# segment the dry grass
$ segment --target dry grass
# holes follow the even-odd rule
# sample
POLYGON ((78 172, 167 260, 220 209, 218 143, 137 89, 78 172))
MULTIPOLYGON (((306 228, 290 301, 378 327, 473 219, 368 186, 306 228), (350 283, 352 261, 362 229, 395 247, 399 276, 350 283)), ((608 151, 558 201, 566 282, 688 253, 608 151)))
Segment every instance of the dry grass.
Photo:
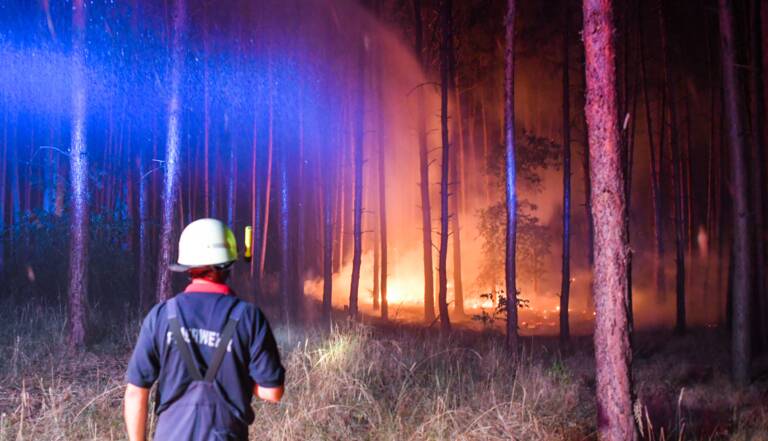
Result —
MULTIPOLYGON (((277 328, 277 334, 288 373, 288 394, 281 405, 255 403, 257 419, 251 431, 253 440, 421 440, 594 439, 594 374, 588 340, 577 342, 566 357, 559 354, 555 345, 543 338, 532 341, 517 364, 508 358, 497 335, 458 331, 448 339, 432 331, 418 328, 343 323, 328 332, 277 328)), ((138 326, 138 319, 127 320, 127 326, 100 326, 101 341, 93 341, 87 352, 71 356, 64 351, 62 311, 27 307, 19 309, 5 307, 0 314, 0 440, 124 440, 121 416, 123 372, 138 326)), ((655 427, 649 439, 678 439, 681 433, 687 439, 767 439, 768 409, 765 382, 745 392, 733 392, 721 371, 721 359, 711 358, 701 374, 699 355, 683 358, 679 353, 690 353, 698 340, 692 338, 654 346, 640 342, 636 373, 639 397, 655 427)), ((711 342, 712 353, 722 353, 722 341, 711 342)), ((648 337, 650 342, 665 341, 659 337, 648 337)))

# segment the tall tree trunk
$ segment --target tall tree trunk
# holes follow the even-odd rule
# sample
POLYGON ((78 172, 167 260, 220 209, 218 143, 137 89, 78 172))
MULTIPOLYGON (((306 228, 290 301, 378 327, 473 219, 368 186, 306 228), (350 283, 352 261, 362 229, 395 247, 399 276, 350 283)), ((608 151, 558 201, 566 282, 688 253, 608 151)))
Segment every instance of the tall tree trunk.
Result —
MULTIPOLYGON (((424 321, 430 323, 435 319, 434 302, 434 285, 433 262, 430 191, 429 184, 429 163, 425 114, 426 110, 424 89, 420 87, 417 93, 417 114, 420 178, 420 188, 422 220, 424 282, 424 321)), ((422 44, 423 32, 421 0, 413 0, 415 23, 415 51, 421 65, 425 65, 422 44)))
MULTIPOLYGON (((370 233, 374 235, 372 239, 374 252, 373 263, 373 290, 372 294, 373 298, 373 304, 372 304, 374 311, 378 311, 380 308, 380 285, 379 287, 380 279, 380 252, 379 229, 378 230, 379 220, 375 215, 370 221, 371 222, 370 233)), ((375 198, 371 197, 371 204, 373 205, 375 198)))
POLYGON ((388 133, 385 132, 385 119, 383 114, 385 94, 383 89, 384 85, 383 80, 382 62, 383 53, 380 51, 378 55, 379 68, 378 101, 379 106, 378 115, 378 181, 378 208, 379 214, 378 218, 379 236, 377 245, 380 247, 380 284, 379 282, 381 315, 384 320, 388 319, 388 302, 387 298, 388 290, 388 239, 387 216, 386 189, 386 164, 385 149, 387 145, 387 140, 388 133))
POLYGON ((755 322, 759 324, 757 334, 759 345, 764 351, 768 349, 768 292, 766 288, 765 269, 766 265, 764 229, 764 184, 763 167, 765 167, 764 140, 765 106, 763 84, 763 66, 762 25, 760 11, 761 0, 752 0, 752 25, 751 40, 752 66, 750 78, 751 82, 751 96, 754 103, 751 114, 752 122, 752 137, 750 186, 751 186, 754 240, 755 293, 757 300, 756 309, 757 313, 755 322))
POLYGON ((148 311, 152 303, 150 275, 150 267, 148 263, 150 259, 149 238, 149 208, 148 201, 149 197, 147 185, 147 181, 151 172, 147 167, 145 155, 140 146, 136 157, 138 172, 138 217, 139 221, 138 230, 138 268, 140 309, 142 313, 148 311))
POLYGON ((354 114, 354 185, 354 230, 353 261, 349 302, 349 315, 353 318, 358 318, 358 302, 362 249, 362 232, 363 166, 364 160, 363 156, 364 134, 364 109, 366 48, 362 43, 359 49, 357 89, 356 100, 356 110, 354 114))
POLYGON ((750 334, 750 308, 751 278, 749 212, 747 197, 747 176, 745 158, 745 133, 743 129, 743 106, 740 98, 742 89, 736 67, 733 8, 731 0, 718 0, 723 71, 724 98, 729 129, 731 175, 733 242, 733 283, 732 296, 733 300, 732 333, 732 373, 735 383, 739 386, 746 386, 750 380, 750 371, 749 366, 751 357, 750 334))
MULTIPOLYGON (((642 17, 640 17, 638 26, 640 46, 640 62, 643 90, 643 95, 646 114, 647 131, 650 155, 650 178, 651 196, 653 207, 654 233, 655 240, 653 269, 658 301, 663 302, 664 298, 665 284, 663 258, 664 251, 663 240, 661 200, 661 192, 654 139, 653 122, 646 65, 644 28, 642 17)), ((664 118, 662 114, 660 118, 662 126, 664 118)))
POLYGON ((291 237, 292 233, 291 226, 291 197, 289 174, 289 157, 288 144, 284 143, 278 147, 279 175, 279 226, 278 231, 281 256, 280 283, 280 303, 282 307, 283 318, 286 324, 293 323, 295 316, 296 306, 293 284, 295 277, 295 263, 291 237))
MULTIPOLYGON (((332 308, 333 278, 334 238, 334 208, 335 190, 334 167, 332 167, 333 160, 331 160, 322 179, 323 189, 323 257, 323 303, 322 316, 325 324, 330 324, 332 308)), ((333 153, 329 155, 332 158, 338 158, 338 154, 333 153)))
POLYGON ((659 26, 663 62, 664 88, 669 100, 670 124, 670 141, 672 153, 673 182, 675 221, 676 267, 676 318, 675 333, 680 334, 686 333, 685 288, 685 280, 684 207, 683 193, 684 171, 678 128, 680 123, 677 114, 676 87, 675 76, 670 73, 671 53, 667 40, 668 28, 666 17, 665 5, 660 1, 658 10, 659 26))
POLYGON ((454 185, 451 223, 452 237, 452 253, 453 275, 454 302, 453 311, 456 317, 462 318, 465 314, 464 303, 462 271, 461 252, 461 233, 460 212, 462 208, 461 201, 461 189, 459 168, 458 164, 459 158, 459 145, 454 145, 450 167, 451 179, 454 185))
POLYGON ((4 274, 5 264, 5 244, 7 239, 6 224, 6 201, 8 158, 8 130, 9 120, 8 118, 9 108, 3 108, 3 128, 2 149, 3 147, 2 157, 0 157, 0 274, 4 274))
MULTIPOLYGON (((237 137, 233 133, 233 127, 227 127, 225 129, 229 143, 229 156, 228 161, 229 169, 227 175, 227 224, 231 228, 235 229, 236 199, 236 191, 237 173, 236 154, 237 146, 236 141, 237 137)), ((225 125, 229 125, 229 123, 225 115, 225 125)))
POLYGON ((564 17, 562 57, 562 105, 563 155, 563 204, 562 255, 561 291, 560 304, 560 339, 563 344, 570 339, 569 318, 570 271, 570 238, 571 182, 570 109, 569 47, 570 29, 570 0, 564 0, 564 17))
MULTIPOLYGON (((584 115, 583 124, 583 129, 584 137, 583 142, 582 169, 584 184, 584 196, 585 194, 584 206, 586 214, 587 240, 587 258, 589 269, 590 285, 587 295, 587 304, 589 308, 594 308, 594 298, 592 294, 593 277, 592 273, 594 268, 594 224, 592 212, 592 189, 589 165, 590 150, 589 141, 589 131, 587 126, 586 115, 584 115)), ((584 107, 586 107, 586 75, 584 75, 583 93, 584 101, 584 107)))
POLYGON ((454 132, 453 137, 455 141, 452 152, 452 159, 450 163, 450 172, 453 185, 453 200, 451 224, 452 234, 452 250, 454 301, 453 311, 457 318, 465 316, 462 272, 461 251, 461 226, 460 217, 463 206, 463 182, 460 171, 460 165, 459 161, 463 155, 463 137, 461 104, 457 81, 458 77, 455 54, 452 50, 449 56, 449 73, 451 80, 451 86, 450 93, 455 97, 454 126, 454 132))
POLYGON ((250 264, 250 276, 253 283, 252 295, 252 299, 256 301, 261 297, 261 281, 260 277, 261 259, 261 249, 260 245, 262 237, 262 224, 260 216, 261 182, 257 167, 258 163, 258 122, 260 113, 255 110, 253 118, 251 154, 251 214, 253 255, 250 264))
POLYGON ((505 72, 504 81, 505 89, 504 102, 505 124, 505 186, 506 196, 505 200, 506 210, 505 255, 505 284, 507 296, 507 305, 506 342, 509 349, 515 353, 518 349, 518 324, 517 301, 516 272, 516 237, 517 215, 515 127, 514 100, 514 55, 516 4, 516 0, 507 0, 507 11, 505 19, 505 72))
POLYGON ((159 279, 157 287, 157 300, 162 301, 171 297, 171 275, 168 268, 173 259, 174 223, 173 214, 178 198, 179 165, 182 109, 181 103, 180 88, 184 65, 184 53, 183 46, 186 22, 186 7, 185 0, 176 0, 173 15, 173 32, 171 69, 170 100, 168 106, 168 121, 166 143, 166 155, 162 202, 162 227, 160 239, 160 248, 158 269, 159 279))
MULTIPOLYGON (((296 225, 297 231, 296 237, 299 244, 306 244, 306 223, 305 219, 306 201, 306 194, 303 190, 307 172, 305 161, 306 150, 305 141, 305 115, 303 91, 300 88, 299 105, 299 144, 298 171, 297 184, 295 188, 296 225)), ((295 294, 303 299, 305 252, 305 246, 299 246, 295 248, 295 269, 296 276, 295 279, 297 287, 295 294)))
POLYGON ((88 171, 87 148, 87 103, 84 54, 86 49, 86 13, 84 0, 75 0, 73 5, 72 104, 72 121, 70 151, 71 201, 72 213, 70 223, 70 242, 68 302, 68 345, 72 348, 81 348, 85 345, 86 322, 86 309, 88 285, 88 171))
POLYGON ((448 102, 451 79, 450 62, 452 51, 452 27, 451 18, 452 0, 441 0, 440 17, 442 35, 441 50, 441 132, 442 152, 440 193, 441 201, 440 234, 440 240, 438 270, 439 280, 438 303, 442 331, 446 332, 450 330, 450 318, 448 313, 447 294, 447 260, 449 228, 449 214, 450 144, 448 121, 448 102))
MULTIPOLYGON (((484 92, 481 89, 480 94, 480 103, 481 115, 482 131, 483 145, 482 166, 481 170, 487 171, 489 165, 490 149, 487 118, 484 92)), ((491 204, 491 192, 490 173, 484 173, 483 190, 485 206, 487 209, 491 204)))
POLYGON ((203 106, 204 158, 203 162, 204 170, 204 183, 203 187, 204 195, 204 212, 206 218, 215 216, 215 212, 211 212, 211 206, 210 161, 210 105, 208 55, 208 2, 203 2, 203 55, 202 59, 203 67, 203 106))
POLYGON ((268 70, 268 128, 266 174, 266 183, 264 188, 265 198, 261 231, 262 235, 260 241, 259 274, 258 279, 263 282, 266 257, 266 252, 268 235, 270 204, 270 198, 272 190, 272 168, 274 144, 274 88, 272 67, 270 58, 268 70))
POLYGON ((621 441, 638 439, 633 418, 631 395, 631 354, 628 316, 627 263, 628 244, 625 225, 625 206, 621 158, 621 142, 617 103, 613 13, 610 0, 583 0, 585 54, 586 58, 587 99, 585 111, 589 129, 590 165, 592 187, 592 207, 595 235, 594 295, 596 310, 594 341, 597 373, 598 435, 602 440, 621 441))
MULTIPOLYGON (((675 103, 672 99, 673 95, 670 91, 671 140, 671 144, 673 160, 673 177, 675 217, 676 268, 676 319, 675 332, 683 335, 686 331, 685 271, 685 252, 684 225, 685 221, 683 187, 684 171, 683 160, 679 143, 679 135, 676 128, 678 121, 676 116, 675 103)), ((675 85, 669 84, 671 90, 675 85)))

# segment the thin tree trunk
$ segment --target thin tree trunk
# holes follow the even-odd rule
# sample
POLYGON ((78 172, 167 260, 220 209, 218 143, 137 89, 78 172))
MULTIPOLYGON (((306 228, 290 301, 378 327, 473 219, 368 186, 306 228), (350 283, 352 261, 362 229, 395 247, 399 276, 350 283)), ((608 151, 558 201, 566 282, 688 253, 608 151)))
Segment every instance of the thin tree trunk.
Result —
POLYGON ((208 12, 207 8, 208 2, 204 2, 203 5, 203 47, 203 87, 204 91, 203 96, 203 103, 204 159, 203 163, 204 169, 204 183, 203 187, 204 195, 204 212, 206 218, 213 216, 211 209, 211 205, 210 164, 210 108, 209 85, 208 50, 208 34, 207 30, 208 26, 208 12))
POLYGON ((718 0, 723 71, 724 98, 729 129, 731 172, 733 243, 733 285, 732 371, 734 382, 742 388, 750 382, 750 370, 749 366, 751 357, 750 336, 750 308, 751 278, 749 212, 747 197, 747 176, 745 160, 745 133, 742 126, 743 116, 743 107, 741 101, 741 88, 736 67, 733 8, 730 0, 718 0))
POLYGON ((452 29, 451 16, 452 0, 442 0, 440 12, 441 29, 442 33, 441 52, 441 133, 442 151, 440 195, 441 199, 440 240, 438 269, 439 279, 438 304, 442 332, 450 331, 450 318, 448 313, 447 294, 447 263, 449 224, 449 206, 450 154, 450 143, 448 121, 448 102, 451 79, 450 62, 452 51, 452 29))
POLYGON ((279 219, 278 234, 280 238, 280 301, 283 311, 283 318, 287 324, 293 323, 296 316, 296 299, 292 288, 295 277, 295 261, 293 257, 293 247, 291 247, 291 208, 292 198, 288 173, 288 144, 282 144, 278 150, 278 166, 280 191, 279 196, 279 219))
POLYGON ((173 213, 178 197, 179 165, 182 109, 180 91, 181 82, 184 66, 184 55, 183 46, 186 22, 186 7, 185 0, 176 0, 174 7, 173 19, 172 64, 171 70, 170 99, 168 106, 168 124, 167 129, 165 170, 162 201, 162 227, 160 239, 160 250, 159 254, 157 296, 159 302, 171 297, 171 275, 168 268, 173 258, 173 244, 174 236, 173 213))
POLYGON ((562 45, 562 105, 563 155, 563 205, 562 254, 561 292, 560 303, 560 338, 562 344, 570 339, 569 318, 570 272, 570 234, 571 188, 571 159, 570 136, 570 82, 569 73, 570 65, 569 60, 570 16, 570 0, 564 0, 564 28, 562 45))
POLYGON ((362 250, 363 172, 364 116, 365 72, 366 50, 362 44, 359 50, 358 71, 356 105, 356 110, 354 119, 354 214, 353 261, 349 302, 349 315, 353 318, 358 318, 358 300, 362 250))
POLYGON ((378 217, 373 217, 370 221, 372 225, 370 232, 375 236, 371 239, 373 242, 374 255, 373 260, 373 290, 372 294, 373 298, 373 307, 374 311, 378 311, 380 308, 379 298, 380 300, 380 244, 378 232, 379 232, 378 227, 379 222, 378 217))
POLYGON ((345 180, 344 165, 346 148, 343 148, 345 141, 345 137, 342 133, 339 140, 340 152, 337 156, 339 160, 336 168, 337 172, 337 183, 335 186, 335 195, 336 203, 334 204, 335 218, 334 228, 335 230, 335 238, 333 262, 333 273, 339 273, 342 269, 344 225, 343 227, 344 217, 343 209, 344 201, 343 189, 345 180))
POLYGON ((760 11, 761 0, 752 0, 753 7, 752 14, 753 22, 751 38, 752 67, 750 76, 751 82, 751 94, 754 104, 751 114, 752 122, 751 177, 751 188, 753 221, 754 241, 755 248, 754 277, 756 286, 754 290, 757 298, 757 303, 756 307, 758 328, 757 336, 760 347, 764 350, 768 349, 768 292, 766 288, 765 268, 766 266, 764 233, 764 191, 760 190, 764 188, 763 166, 765 168, 764 138, 765 106, 763 84, 763 64, 762 27, 760 11))
POLYGON ((452 250, 454 302, 453 311, 456 317, 460 318, 465 315, 464 304, 461 252, 461 225, 460 221, 461 201, 462 189, 461 191, 460 176, 458 162, 459 158, 458 149, 458 145, 454 145, 453 160, 450 165, 451 173, 451 178, 454 186, 453 203, 451 223, 453 249, 452 250))
POLYGON ((6 108, 3 113, 3 152, 0 158, 0 274, 4 274, 5 264, 5 244, 7 236, 5 221, 6 211, 6 190, 8 159, 8 114, 9 110, 6 108))
POLYGON ((263 282, 268 234, 270 205, 270 198, 272 190, 272 168, 274 144, 274 87, 272 73, 271 60, 270 62, 268 83, 268 129, 266 173, 267 174, 265 188, 264 186, 265 198, 261 231, 262 235, 260 241, 259 274, 258 279, 263 282))
MULTIPOLYGON (((656 297, 659 302, 663 302, 664 298, 665 284, 663 260, 664 249, 663 245, 663 241, 661 201, 661 195, 658 168, 657 169, 656 149, 654 141, 653 120, 650 102, 649 86, 648 84, 645 53, 645 42, 643 22, 642 17, 640 17, 638 26, 640 45, 640 60, 644 102, 646 113, 647 132, 650 155, 650 178, 651 196, 653 207, 654 235, 655 240, 653 270, 654 274, 653 278, 656 284, 656 297)), ((660 119, 663 126, 663 114, 660 119)))
MULTIPOLYGON (((298 184, 295 186, 297 235, 296 236, 299 244, 306 244, 306 228, 305 213, 306 207, 305 203, 307 198, 303 190, 306 177, 305 162, 305 116, 303 90, 300 90, 299 103, 299 133, 298 184)), ((305 246, 295 247, 296 259, 296 279, 297 289, 295 294, 303 298, 305 251, 305 246)))
MULTIPOLYGON (((331 160, 328 165, 327 170, 322 179, 323 189, 323 257, 323 303, 322 316, 325 324, 329 325, 331 321, 332 304, 333 282, 334 227, 334 199, 335 195, 334 168, 330 165, 335 161, 331 160)), ((331 159, 338 158, 338 154, 335 153, 330 155, 331 159)))
POLYGON ((148 264, 150 259, 149 240, 149 214, 147 181, 150 172, 146 164, 145 155, 140 146, 136 157, 138 172, 138 216, 139 220, 138 231, 139 252, 138 259, 139 295, 141 312, 143 313, 148 310, 152 303, 152 299, 150 287, 150 268, 148 264))
MULTIPOLYGON (((684 210, 683 191, 684 167, 678 138, 677 125, 678 121, 676 116, 675 103, 672 99, 673 95, 670 91, 671 142, 673 161, 673 178, 675 217, 676 266, 676 318, 675 333, 680 334, 686 333, 685 284, 685 267, 684 210)), ((675 85, 669 84, 671 90, 675 85)))
POLYGON ((261 280, 260 276, 261 260, 261 246, 260 248, 262 224, 260 216, 261 182, 259 178, 257 165, 258 153, 258 122, 259 112, 255 110, 253 120, 251 154, 251 214, 253 255, 250 264, 250 277, 254 284, 252 292, 253 300, 256 301, 261 297, 261 280))
MULTIPOLYGON (((483 157, 481 170, 486 171, 489 165, 490 148, 489 141, 487 117, 484 94, 481 90, 480 95, 481 121, 482 125, 483 151, 483 157)), ((487 209, 491 204, 491 187, 489 173, 484 173, 483 190, 485 206, 487 209)))
MULTIPOLYGON (((236 192, 237 172, 238 170, 236 162, 236 138, 232 131, 233 127, 229 127, 226 129, 229 140, 229 167, 227 179, 227 225, 231 228, 235 229, 236 201, 236 192)), ((226 120, 224 124, 228 124, 226 120)))
POLYGON ((457 81, 458 77, 455 54, 452 50, 449 56, 449 71, 451 87, 450 91, 455 98, 454 125, 454 133, 453 138, 457 141, 453 146, 450 168, 451 179, 453 183, 453 202, 451 223, 452 235, 452 250, 454 303, 453 312, 459 319, 465 315, 464 304, 461 252, 461 226, 460 217, 463 206, 463 184, 459 170, 460 165, 459 161, 463 154, 463 139, 461 103, 459 94, 457 81))
POLYGON ((587 100, 585 111, 589 129, 590 163, 592 190, 592 205, 595 233, 594 293, 596 309, 596 318, 594 338, 597 378, 597 399, 599 412, 598 437, 603 440, 624 441, 637 439, 632 410, 631 391, 631 354, 628 316, 627 263, 628 244, 625 225, 625 206, 621 158, 621 140, 617 105, 613 12, 610 0, 584 0, 583 5, 585 54, 586 58, 587 100))
POLYGON ((279 162, 279 226, 278 231, 281 256, 280 283, 280 302, 285 323, 290 324, 294 322, 296 306, 295 296, 292 288, 295 274, 294 267, 295 263, 291 237, 291 194, 289 180, 289 154, 287 144, 283 144, 278 148, 279 162))
POLYGON ((670 126, 670 135, 672 154, 674 204, 675 220, 676 266, 676 318, 675 333, 680 334, 686 333, 685 283, 684 206, 683 193, 684 169, 678 129, 677 102, 675 98, 676 84, 674 77, 670 72, 671 52, 667 42, 667 22, 665 14, 665 5, 660 2, 658 12, 660 37, 662 50, 665 91, 669 99, 669 108, 671 121, 670 126))
POLYGON ((388 319, 388 302, 387 298, 388 290, 388 238, 386 188, 386 165, 385 148, 387 145, 387 137, 388 133, 385 132, 385 120, 383 114, 385 94, 383 89, 384 85, 383 81, 382 60, 383 55, 380 50, 378 57, 379 66, 378 102, 379 106, 378 115, 378 181, 378 201, 379 205, 378 209, 379 213, 378 219, 379 237, 376 248, 380 248, 380 281, 379 286, 380 298, 381 316, 384 320, 388 319))
MULTIPOLYGON (((432 242, 431 209, 429 181, 429 164, 425 115, 425 94, 422 87, 418 89, 417 96, 417 114, 420 174, 420 187, 422 220, 423 252, 424 280, 424 319, 427 324, 433 322, 435 317, 434 304, 434 280, 432 254, 432 242)), ((413 0, 416 39, 415 51, 420 62, 424 66, 422 42, 423 31, 422 24, 421 0, 413 0)))
POLYGON ((519 346, 518 335, 517 293, 516 280, 516 237, 517 215, 515 128, 514 99, 514 56, 516 4, 516 0, 507 0, 507 11, 505 19, 505 72, 504 81, 505 89, 504 102, 505 124, 505 197, 506 215, 505 252, 505 284, 507 296, 507 305, 506 342, 509 349, 516 354, 519 346))
POLYGON ((70 156, 71 180, 71 200, 72 212, 70 224, 70 250, 68 300, 68 345, 72 348, 82 348, 85 344, 86 322, 86 310, 88 286, 88 177, 86 109, 87 101, 84 65, 86 22, 85 1, 75 0, 73 8, 72 109, 72 120, 70 156))

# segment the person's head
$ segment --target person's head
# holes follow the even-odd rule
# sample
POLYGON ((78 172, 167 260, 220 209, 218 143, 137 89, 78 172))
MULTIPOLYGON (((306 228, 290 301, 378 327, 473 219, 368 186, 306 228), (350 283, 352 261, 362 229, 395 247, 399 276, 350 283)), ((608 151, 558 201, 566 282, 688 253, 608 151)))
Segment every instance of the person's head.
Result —
POLYGON ((229 275, 229 270, 232 264, 237 258, 236 240, 232 231, 222 222, 215 219, 205 218, 193 222, 186 227, 180 236, 178 263, 171 266, 172 271, 185 272, 192 278, 200 278, 219 283, 224 283, 229 275))

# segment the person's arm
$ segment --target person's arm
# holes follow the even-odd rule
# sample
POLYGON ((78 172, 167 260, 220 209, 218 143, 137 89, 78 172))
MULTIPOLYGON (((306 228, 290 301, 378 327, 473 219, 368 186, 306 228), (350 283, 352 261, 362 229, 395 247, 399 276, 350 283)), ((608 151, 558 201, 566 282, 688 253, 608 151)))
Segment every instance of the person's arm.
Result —
POLYGON ((252 391, 255 396, 268 402, 278 403, 284 395, 285 370, 280 361, 280 356, 276 342, 266 319, 258 308, 253 308, 254 312, 251 333, 249 369, 250 377, 254 384, 252 391))
POLYGON ((281 399, 284 393, 284 386, 274 387, 262 387, 255 383, 253 390, 253 394, 262 400, 274 403, 278 403, 281 399))
POLYGON ((126 388, 124 403, 124 417, 129 440, 132 441, 144 441, 146 434, 146 426, 148 401, 150 389, 128 384, 126 388))

